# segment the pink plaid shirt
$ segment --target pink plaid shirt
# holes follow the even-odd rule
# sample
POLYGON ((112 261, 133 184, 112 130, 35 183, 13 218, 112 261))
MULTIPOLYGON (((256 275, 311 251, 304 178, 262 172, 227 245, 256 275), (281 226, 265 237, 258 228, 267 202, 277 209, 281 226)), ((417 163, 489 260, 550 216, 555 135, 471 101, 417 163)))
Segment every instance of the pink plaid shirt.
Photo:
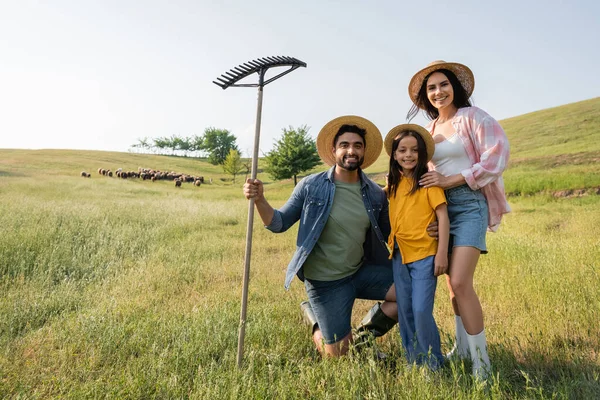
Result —
MULTIPOLYGON (((499 123, 484 111, 476 107, 459 108, 451 123, 461 139, 471 163, 472 167, 461 172, 470 188, 474 190, 481 189, 488 203, 489 230, 494 232, 498 229, 503 214, 510 212, 510 208, 507 202, 505 194, 502 173, 506 167, 509 157, 509 145, 507 137, 499 123)), ((433 126, 433 120, 425 127, 430 133, 433 126)), ((430 162, 429 167, 436 170, 430 162)))

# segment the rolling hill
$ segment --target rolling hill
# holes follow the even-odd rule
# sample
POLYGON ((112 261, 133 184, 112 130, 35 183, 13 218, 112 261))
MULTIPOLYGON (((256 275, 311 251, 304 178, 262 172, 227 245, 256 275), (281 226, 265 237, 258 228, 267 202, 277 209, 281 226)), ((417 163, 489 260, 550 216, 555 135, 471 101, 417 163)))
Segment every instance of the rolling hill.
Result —
MULTIPOLYGON (((511 160, 504 176, 507 194, 512 195, 530 195, 542 192, 556 192, 572 190, 597 190, 600 186, 600 97, 592 99, 534 112, 500 121, 508 136, 511 144, 511 160)), ((98 168, 136 170, 140 167, 174 171, 213 178, 216 185, 229 181, 220 166, 214 166, 204 160, 181 157, 98 151, 68 150, 24 150, 0 149, 0 176, 78 175, 82 171, 91 172, 96 177, 98 168)), ((389 161, 384 151, 379 159, 367 172, 375 180, 382 183, 389 161)), ((263 173, 258 176, 266 182, 272 181, 270 177, 263 173)), ((292 184, 288 181, 274 183, 285 187, 292 184)), ((312 172, 326 169, 323 165, 316 168, 312 172)))

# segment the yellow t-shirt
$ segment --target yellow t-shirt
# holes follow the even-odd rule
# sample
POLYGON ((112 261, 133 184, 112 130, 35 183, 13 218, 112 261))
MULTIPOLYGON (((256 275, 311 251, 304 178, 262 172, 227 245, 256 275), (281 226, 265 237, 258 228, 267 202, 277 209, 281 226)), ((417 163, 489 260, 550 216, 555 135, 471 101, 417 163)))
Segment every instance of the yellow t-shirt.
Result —
POLYGON ((426 231, 427 226, 436 219, 435 209, 440 205, 446 203, 445 193, 440 187, 422 188, 412 194, 408 194, 412 186, 412 179, 403 178, 400 182, 395 196, 389 197, 389 212, 391 231, 388 241, 389 248, 394 249, 394 237, 398 244, 403 264, 417 261, 436 254, 438 241, 429 236, 426 231))

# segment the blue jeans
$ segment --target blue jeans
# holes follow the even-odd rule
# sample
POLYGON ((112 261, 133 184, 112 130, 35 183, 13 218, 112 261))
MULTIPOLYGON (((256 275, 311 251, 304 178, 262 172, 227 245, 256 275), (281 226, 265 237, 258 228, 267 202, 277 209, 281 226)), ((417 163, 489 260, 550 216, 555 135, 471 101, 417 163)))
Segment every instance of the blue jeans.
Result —
POLYGON ((306 278, 304 282, 308 298, 320 328, 326 344, 332 344, 342 339, 351 332, 351 316, 355 299, 383 300, 393 283, 392 269, 386 265, 363 264, 354 274, 344 278, 332 281, 319 281, 306 278))
POLYGON ((433 315, 434 300, 438 278, 434 276, 434 256, 430 256, 424 259, 403 265, 400 252, 396 246, 393 258, 393 273, 398 309, 398 319, 402 343, 409 363, 426 364, 433 370, 438 369, 443 363, 444 359, 441 353, 440 338, 439 331, 433 315))

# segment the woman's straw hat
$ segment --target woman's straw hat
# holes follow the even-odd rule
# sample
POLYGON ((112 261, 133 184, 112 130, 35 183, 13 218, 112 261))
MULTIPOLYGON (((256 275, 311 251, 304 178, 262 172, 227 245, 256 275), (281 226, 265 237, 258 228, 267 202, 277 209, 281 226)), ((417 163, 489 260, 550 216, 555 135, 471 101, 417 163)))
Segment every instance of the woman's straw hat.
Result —
POLYGON ((318 135, 316 145, 318 153, 322 161, 331 167, 336 163, 334 155, 332 151, 333 146, 333 141, 335 136, 343 125, 354 125, 366 131, 365 138, 365 148, 364 161, 360 169, 364 169, 373 164, 381 154, 383 143, 382 136, 379 130, 373 123, 366 119, 358 116, 349 115, 336 118, 327 123, 321 130, 318 135))
POLYGON ((432 62, 426 67, 419 71, 411 78, 408 89, 409 95, 413 103, 422 109, 423 105, 417 103, 418 94, 426 77, 437 70, 446 69, 454 73, 470 98, 474 90, 475 83, 472 71, 466 66, 460 63, 446 62, 442 60, 438 60, 432 62))
POLYGON ((419 125, 415 124, 401 124, 391 129, 386 136, 384 143, 384 147, 387 153, 390 157, 392 153, 393 142, 396 137, 400 134, 407 131, 413 131, 419 134, 423 139, 425 143, 427 152, 427 158, 426 162, 430 161, 434 153, 435 148, 435 144, 431 135, 426 129, 419 125))

